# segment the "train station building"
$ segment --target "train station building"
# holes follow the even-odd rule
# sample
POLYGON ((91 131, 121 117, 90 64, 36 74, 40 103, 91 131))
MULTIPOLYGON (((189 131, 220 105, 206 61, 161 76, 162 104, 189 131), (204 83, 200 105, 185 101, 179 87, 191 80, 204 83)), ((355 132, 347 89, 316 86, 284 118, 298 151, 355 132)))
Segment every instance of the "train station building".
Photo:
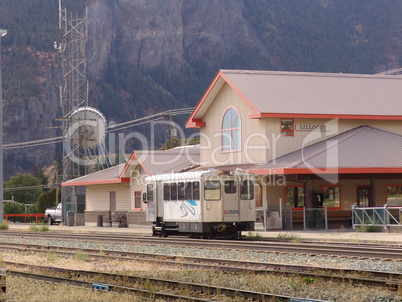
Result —
MULTIPOLYGON (((259 175, 260 197, 256 205, 266 215, 278 213, 278 208, 287 209, 293 223, 301 223, 301 210, 305 208, 323 208, 327 210, 330 227, 350 227, 352 206, 366 207, 381 206, 402 206, 402 77, 385 75, 336 74, 235 70, 220 70, 215 77, 186 123, 186 128, 200 128, 200 164, 203 169, 211 167, 221 169, 240 168, 259 175)), ((273 227, 282 227, 284 217, 278 224, 272 219, 273 227)), ((311 221, 311 226, 315 226, 316 221, 311 221)))
MULTIPOLYGON (((133 153, 127 163, 64 183, 64 186, 86 186, 85 225, 94 225, 98 216, 103 215, 104 220, 110 220, 112 211, 118 213, 129 213, 129 224, 144 224, 146 207, 142 202, 141 196, 145 189, 137 180, 144 175, 202 169, 241 169, 258 175, 257 198, 256 205, 263 218, 267 228, 288 228, 284 220, 290 221, 292 228, 303 228, 302 209, 325 208, 328 214, 329 228, 350 227, 352 207, 356 205, 360 207, 389 206, 402 206, 402 76, 382 75, 342 74, 233 70, 220 70, 216 75, 186 122, 185 127, 199 129, 200 145, 191 152, 191 157, 174 149, 167 151, 138 151, 133 153), (142 156, 147 153, 159 157, 170 156, 169 164, 156 167, 147 156, 142 156), (286 219, 279 215, 280 211, 288 215, 286 219)), ((310 227, 314 227, 317 221, 311 221, 310 227)))
POLYGON ((195 146, 176 148, 164 151, 162 150, 141 150, 132 152, 126 163, 80 177, 63 183, 62 185, 66 187, 72 187, 74 192, 79 188, 85 187, 85 198, 81 207, 78 200, 79 208, 83 209, 76 214, 76 225, 97 226, 111 226, 114 224, 122 225, 122 217, 125 216, 125 224, 130 225, 147 224, 146 219, 146 206, 143 202, 142 194, 146 191, 145 177, 159 174, 168 173, 183 172, 197 167, 199 162, 199 148, 195 146))

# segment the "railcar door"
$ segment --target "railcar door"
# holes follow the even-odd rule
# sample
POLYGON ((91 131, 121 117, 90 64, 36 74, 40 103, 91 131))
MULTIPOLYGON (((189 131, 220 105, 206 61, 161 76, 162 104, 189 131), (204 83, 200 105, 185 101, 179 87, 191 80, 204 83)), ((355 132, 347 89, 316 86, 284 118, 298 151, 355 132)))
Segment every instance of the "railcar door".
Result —
POLYGON ((157 204, 157 188, 156 183, 149 183, 151 184, 147 184, 147 196, 146 194, 147 201, 146 199, 147 205, 146 220, 152 222, 156 221, 157 213, 156 202, 157 204))
POLYGON ((237 179, 233 177, 234 178, 226 178, 222 180, 223 190, 222 194, 223 212, 223 221, 238 221, 240 216, 239 199, 239 192, 238 183, 237 179))

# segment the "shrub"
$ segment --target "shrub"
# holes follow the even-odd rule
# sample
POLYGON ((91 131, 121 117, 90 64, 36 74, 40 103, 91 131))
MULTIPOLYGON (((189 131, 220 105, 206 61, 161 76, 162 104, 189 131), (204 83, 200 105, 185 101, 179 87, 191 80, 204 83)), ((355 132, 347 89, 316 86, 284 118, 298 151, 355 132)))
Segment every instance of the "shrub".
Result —
POLYGON ((3 220, 0 224, 0 230, 7 230, 9 227, 9 225, 8 221, 3 220))
POLYGON ((31 225, 30 228, 31 231, 39 231, 44 232, 49 231, 49 226, 47 225, 38 226, 34 225, 31 225))
POLYGON ((286 241, 301 242, 300 236, 296 234, 282 234, 280 233, 277 237, 277 239, 282 241, 286 241))

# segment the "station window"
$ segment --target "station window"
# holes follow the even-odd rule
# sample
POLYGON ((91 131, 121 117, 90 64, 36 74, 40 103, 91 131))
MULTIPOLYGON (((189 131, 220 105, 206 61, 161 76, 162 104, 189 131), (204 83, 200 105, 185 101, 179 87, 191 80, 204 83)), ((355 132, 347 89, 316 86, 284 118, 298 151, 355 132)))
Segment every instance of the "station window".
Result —
POLYGON ((286 204, 291 206, 293 208, 302 208, 304 205, 304 190, 303 186, 286 186, 285 189, 285 196, 286 204))
POLYGON ((212 200, 210 201, 216 200, 220 200, 221 198, 221 188, 220 181, 205 181, 204 186, 204 196, 205 200, 212 200))
POLYGON ((396 206, 401 207, 402 205, 402 185, 391 185, 387 186, 387 202, 389 206, 396 206))
POLYGON ((252 181, 248 180, 243 180, 245 181, 241 181, 240 186, 240 198, 243 200, 250 200, 254 199, 254 184, 252 181))
POLYGON ((236 109, 230 107, 225 113, 222 119, 221 127, 222 141, 222 151, 240 151, 240 132, 241 128, 239 115, 236 109))
POLYGON ((321 188, 323 192, 324 199, 323 201, 323 205, 332 208, 336 208, 341 207, 341 187, 339 186, 322 186, 321 188))
POLYGON ((293 119, 282 119, 280 120, 281 136, 294 136, 294 123, 293 119))
POLYGON ((136 210, 141 210, 141 191, 137 190, 135 191, 134 192, 134 207, 132 207, 136 210))

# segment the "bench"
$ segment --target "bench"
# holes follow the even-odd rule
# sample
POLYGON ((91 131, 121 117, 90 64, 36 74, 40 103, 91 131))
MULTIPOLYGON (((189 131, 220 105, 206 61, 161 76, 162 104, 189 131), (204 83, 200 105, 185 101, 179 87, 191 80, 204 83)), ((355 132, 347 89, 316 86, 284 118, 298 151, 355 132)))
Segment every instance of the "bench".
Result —
POLYGON ((345 221, 350 220, 351 222, 352 216, 352 211, 332 210, 334 211, 328 211, 328 221, 345 221))
POLYGON ((112 219, 109 221, 111 228, 113 223, 119 223, 118 226, 120 228, 124 227, 128 227, 128 213, 126 214, 112 214, 112 219))
MULTIPOLYGON (((341 222, 343 221, 352 223, 352 211, 344 210, 329 210, 328 209, 327 214, 328 223, 333 222, 341 222)), ((304 215, 303 211, 299 210, 300 211, 292 211, 292 219, 293 223, 303 223, 304 221, 304 215)), ((324 213, 323 211, 319 213, 322 214, 322 219, 324 219, 324 213)))

